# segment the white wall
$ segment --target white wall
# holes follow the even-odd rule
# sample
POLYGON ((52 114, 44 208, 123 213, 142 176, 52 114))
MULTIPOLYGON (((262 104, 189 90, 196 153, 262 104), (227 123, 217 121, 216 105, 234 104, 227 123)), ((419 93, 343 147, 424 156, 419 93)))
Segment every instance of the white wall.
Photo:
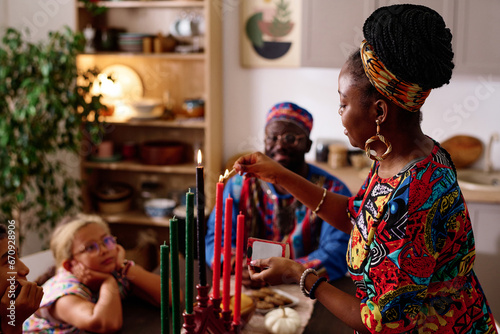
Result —
POLYGON ((28 27, 30 34, 33 41, 42 39, 46 37, 49 31, 53 31, 58 30, 65 25, 67 25, 73 28, 76 26, 76 12, 74 0, 0 0, 5 3, 6 10, 5 11, 6 25, 23 30, 28 27))
MULTIPOLYGON (((226 159, 239 152, 255 149, 262 149, 263 131, 266 113, 273 104, 285 100, 293 101, 309 110, 314 116, 315 121, 311 136, 313 140, 320 138, 329 138, 342 140, 348 143, 343 131, 337 112, 339 104, 337 89, 337 81, 339 69, 300 68, 296 69, 246 69, 239 66, 239 10, 236 1, 227 1, 223 9, 224 21, 223 31, 224 59, 224 158, 226 159)), ((465 134, 477 136, 485 143, 493 132, 500 132, 500 78, 482 75, 463 75, 455 74, 450 84, 432 92, 423 108, 423 128, 426 133, 440 142, 454 135, 465 134)), ((500 142, 493 146, 492 155, 495 169, 500 169, 500 142)), ((312 149, 307 158, 315 158, 312 149)), ((482 160, 477 163, 476 167, 482 167, 482 160)))

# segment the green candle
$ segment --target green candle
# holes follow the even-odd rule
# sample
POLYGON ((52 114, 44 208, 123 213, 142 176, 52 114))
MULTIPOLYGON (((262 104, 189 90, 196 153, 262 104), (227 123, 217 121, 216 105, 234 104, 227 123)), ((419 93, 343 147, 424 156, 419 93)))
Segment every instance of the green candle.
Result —
POLYGON ((186 220, 185 224, 186 228, 185 233, 185 243, 186 265, 185 272, 186 276, 185 291, 185 297, 186 313, 190 315, 193 311, 193 264, 194 250, 193 246, 194 228, 194 192, 193 194, 189 188, 189 193, 186 193, 186 220))
POLYGON ((178 243, 178 219, 174 216, 170 221, 170 247, 171 255, 170 268, 172 291, 172 324, 173 334, 179 334, 181 329, 180 320, 180 297, 179 274, 179 266, 178 243))
POLYGON ((164 241, 164 244, 160 246, 160 266, 161 288, 161 334, 168 334, 170 329, 169 316, 169 247, 164 241))

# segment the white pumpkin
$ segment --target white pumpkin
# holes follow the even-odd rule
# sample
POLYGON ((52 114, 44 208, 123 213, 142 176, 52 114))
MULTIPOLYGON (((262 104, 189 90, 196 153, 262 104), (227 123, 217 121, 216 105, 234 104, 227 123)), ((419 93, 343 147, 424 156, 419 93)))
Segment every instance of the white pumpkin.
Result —
POLYGON ((265 319, 265 326, 268 331, 275 334, 295 334, 301 325, 301 320, 298 312, 291 308, 285 308, 281 307, 266 314, 265 319))

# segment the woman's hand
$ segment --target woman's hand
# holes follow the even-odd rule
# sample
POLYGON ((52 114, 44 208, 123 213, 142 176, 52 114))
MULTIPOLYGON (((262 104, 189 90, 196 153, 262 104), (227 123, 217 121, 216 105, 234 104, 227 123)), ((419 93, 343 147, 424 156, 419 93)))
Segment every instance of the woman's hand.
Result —
POLYGON ((91 290, 96 291, 100 288, 101 284, 108 278, 113 276, 111 274, 99 272, 91 269, 79 262, 75 261, 71 269, 72 274, 82 283, 88 286, 91 290))
POLYGON ((22 333, 22 323, 38 309, 43 296, 43 288, 39 286, 34 282, 30 282, 24 279, 20 279, 16 281, 20 285, 19 293, 15 299, 15 304, 10 303, 14 300, 11 295, 13 291, 7 289, 1 299, 0 316, 2 327, 0 329, 0 333, 3 329, 4 333, 22 333), (8 317, 11 313, 8 308, 12 309, 14 307, 15 311, 15 318, 8 317), (15 326, 10 325, 15 323, 15 326))
POLYGON ((233 166, 237 172, 241 174, 245 172, 247 177, 256 177, 266 182, 275 184, 279 184, 278 176, 283 173, 287 172, 288 170, 277 162, 265 155, 259 152, 256 152, 251 154, 243 156, 238 159, 233 166))
POLYGON ((270 257, 272 258, 255 260, 250 262, 249 270, 250 276, 252 280, 261 281, 265 282, 271 285, 298 283, 302 274, 305 269, 302 265, 290 259, 279 257, 270 257))

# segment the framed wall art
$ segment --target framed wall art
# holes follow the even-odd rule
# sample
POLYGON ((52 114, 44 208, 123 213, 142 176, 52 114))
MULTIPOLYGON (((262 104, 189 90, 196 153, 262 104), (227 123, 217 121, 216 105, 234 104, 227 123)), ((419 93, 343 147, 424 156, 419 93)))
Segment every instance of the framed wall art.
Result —
POLYGON ((302 0, 245 0, 241 2, 241 24, 240 53, 241 63, 243 67, 299 67, 301 60, 301 14, 302 0))

